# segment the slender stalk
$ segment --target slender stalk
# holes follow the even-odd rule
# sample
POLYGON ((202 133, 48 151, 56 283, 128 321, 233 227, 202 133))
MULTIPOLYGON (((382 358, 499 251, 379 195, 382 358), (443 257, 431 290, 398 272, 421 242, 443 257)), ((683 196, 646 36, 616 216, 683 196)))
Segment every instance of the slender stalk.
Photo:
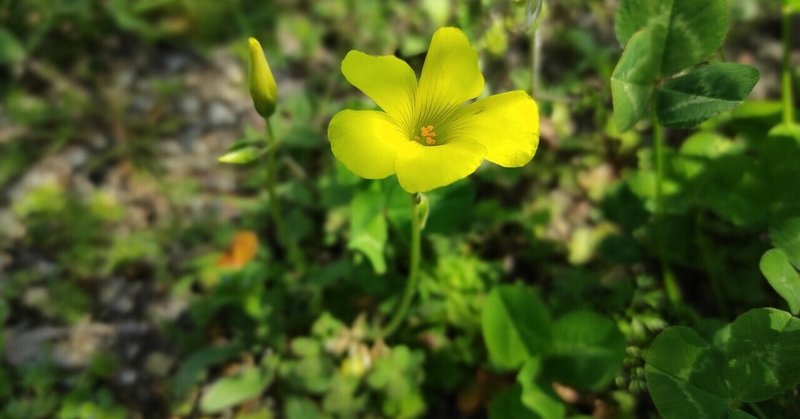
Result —
POLYGON ((652 117, 652 123, 654 147, 656 166, 656 181, 655 216, 656 240, 665 290, 670 301, 674 304, 679 303, 682 299, 682 293, 669 264, 666 260, 666 252, 664 223, 663 219, 664 213, 663 193, 664 167, 664 135, 663 128, 658 121, 655 109, 654 107, 652 117))
POLYGON ((714 258, 713 245, 709 239, 704 233, 702 229, 702 225, 703 217, 702 213, 698 211, 695 220, 695 230, 696 242, 701 254, 701 259, 711 284, 717 307, 719 312, 723 318, 729 317, 729 309, 725 300, 722 294, 722 277, 720 273, 719 261, 714 258))
POLYGON ((530 41, 530 60, 531 82, 531 96, 535 98, 539 85, 539 76, 541 68, 539 63, 540 47, 540 38, 538 35, 539 29, 538 27, 531 30, 530 41))
POLYGON ((767 419, 768 417, 763 411, 761 408, 759 408, 757 404, 753 402, 746 402, 747 406, 749 406, 759 419, 767 419))
POLYGON ((529 44, 531 87, 531 96, 536 98, 536 94, 539 89, 541 69, 541 38, 539 33, 540 27, 539 19, 545 6, 544 0, 528 0, 525 12, 525 19, 526 31, 530 33, 529 44))
POLYGON ((269 147, 267 154, 267 168, 268 172, 267 183, 267 190, 269 197, 269 209, 272 220, 276 230, 276 234, 280 243, 287 252, 290 260, 294 264, 296 268, 302 268, 303 264, 302 255, 294 242, 289 239, 282 216, 282 212, 280 208, 280 204, 275 191, 277 180, 277 166, 276 157, 279 146, 279 142, 276 138, 271 124, 268 119, 265 119, 266 127, 267 147, 269 147))
POLYGON ((381 333, 382 337, 386 338, 395 332, 405 319, 412 300, 416 291, 419 273, 421 234, 422 227, 420 217, 418 213, 419 198, 415 193, 412 197, 411 213, 411 231, 410 254, 410 259, 408 276, 404 293, 399 304, 390 321, 381 333))
POLYGON ((784 7, 782 14, 782 68, 781 72, 782 88, 783 116, 783 123, 787 125, 792 125, 795 123, 794 110, 794 104, 792 80, 791 57, 791 23, 792 17, 788 7, 784 7))

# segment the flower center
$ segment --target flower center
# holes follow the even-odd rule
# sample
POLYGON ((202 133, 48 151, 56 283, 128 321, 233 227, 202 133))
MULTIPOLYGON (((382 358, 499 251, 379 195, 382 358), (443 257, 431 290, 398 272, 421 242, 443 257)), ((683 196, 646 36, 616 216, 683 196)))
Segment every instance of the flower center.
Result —
POLYGON ((434 127, 432 125, 428 125, 420 128, 420 135, 414 137, 416 141, 424 145, 430 145, 428 146, 434 145, 438 142, 433 138, 437 135, 434 131, 434 127))

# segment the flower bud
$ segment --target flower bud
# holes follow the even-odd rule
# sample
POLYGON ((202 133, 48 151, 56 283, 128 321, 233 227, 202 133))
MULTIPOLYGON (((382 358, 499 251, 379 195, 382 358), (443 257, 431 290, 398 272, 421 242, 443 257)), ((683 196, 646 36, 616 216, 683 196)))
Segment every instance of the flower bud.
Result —
POLYGON ((218 158, 218 161, 222 163, 239 164, 247 164, 259 158, 263 153, 259 148, 252 146, 244 146, 246 147, 237 148, 233 150, 229 150, 226 154, 218 158))
POLYGON ((248 41, 249 45, 250 66, 249 85, 250 93, 255 107, 257 111, 263 118, 267 118, 273 114, 275 110, 277 98, 277 86, 274 78, 261 46, 259 42, 251 36, 248 41))

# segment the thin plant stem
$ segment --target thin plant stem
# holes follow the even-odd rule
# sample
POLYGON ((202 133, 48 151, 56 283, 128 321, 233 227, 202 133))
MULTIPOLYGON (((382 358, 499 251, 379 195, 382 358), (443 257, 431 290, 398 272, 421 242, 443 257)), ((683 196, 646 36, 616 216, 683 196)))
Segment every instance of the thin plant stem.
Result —
POLYGON ((729 309, 725 300, 722 294, 722 281, 719 266, 719 262, 714 258, 713 245, 709 239, 704 233, 702 229, 702 225, 703 217, 702 213, 698 211, 695 220, 695 228, 696 242, 700 251, 702 261, 711 284, 717 307, 723 318, 727 318, 729 314, 729 309))
POLYGON ((290 260, 296 268, 303 268, 302 254, 295 243, 289 239, 283 220, 279 201, 275 192, 277 180, 277 166, 276 157, 280 143, 274 134, 273 128, 268 119, 265 119, 266 127, 267 147, 269 148, 267 154, 267 168, 268 172, 267 183, 267 190, 269 197, 269 209, 272 220, 276 230, 276 234, 281 245, 287 252, 290 260))
POLYGON ((664 135, 663 128, 658 121, 655 109, 654 107, 652 117, 652 124, 656 169, 655 223, 657 248, 659 257, 664 285, 669 301, 676 305, 682 300, 682 293, 669 264, 666 260, 666 250, 664 224, 664 211, 663 188, 665 166, 664 159, 664 135))
POLYGON ((531 30, 530 41, 530 59, 531 81, 531 96, 535 98, 539 85, 539 76, 541 68, 539 63, 540 47, 541 40, 538 33, 540 29, 537 27, 531 30))
POLYGON ((541 78, 541 57, 542 43, 541 24, 539 20, 545 6, 544 0, 539 0, 534 10, 531 10, 535 0, 528 1, 527 10, 531 15, 527 17, 528 30, 530 31, 530 52, 531 90, 531 96, 535 97, 540 88, 541 78))
POLYGON ((419 196, 415 194, 412 196, 411 215, 411 228, 410 259, 408 275, 405 290, 400 302, 391 319, 381 333, 382 338, 388 338, 402 324, 406 317, 407 313, 416 291, 419 273, 421 237, 422 226, 420 217, 418 213, 419 196))
POLYGON ((795 123, 794 110, 794 104, 792 80, 791 55, 791 23, 792 17, 788 7, 784 7, 782 14, 782 68, 781 72, 782 88, 783 118, 783 123, 787 125, 792 125, 795 123))
POLYGON ((747 406, 750 407, 759 419, 767 419, 768 417, 763 411, 761 408, 759 408, 757 404, 753 402, 746 402, 747 406))

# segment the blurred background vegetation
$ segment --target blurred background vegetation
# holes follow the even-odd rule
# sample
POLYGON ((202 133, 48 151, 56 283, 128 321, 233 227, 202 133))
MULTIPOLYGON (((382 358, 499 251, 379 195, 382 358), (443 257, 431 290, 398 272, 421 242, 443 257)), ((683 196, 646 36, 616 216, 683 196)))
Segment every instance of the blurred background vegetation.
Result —
MULTIPOLYGON (((514 377, 491 372, 480 330, 481 305, 493 285, 514 280, 537 286, 554 315, 585 307, 612 317, 627 339, 624 366, 603 391, 579 392, 567 387, 556 388, 573 413, 598 417, 646 417, 655 414, 644 387, 641 354, 655 333, 676 320, 700 315, 729 320, 733 314, 761 304, 781 306, 758 273, 758 258, 768 246, 759 207, 764 190, 730 175, 747 163, 743 152, 718 136, 736 132, 759 134, 779 120, 779 107, 763 101, 739 118, 727 114, 709 123, 688 154, 710 159, 742 152, 709 170, 742 195, 742 202, 724 201, 726 189, 701 204, 694 198, 707 193, 687 162, 676 163, 669 198, 669 258, 676 265, 688 302, 682 311, 669 307, 653 273, 658 272, 647 205, 651 199, 644 174, 649 137, 614 131, 608 80, 621 50, 613 37, 616 0, 548 2, 534 41, 525 0, 0 0, 0 418, 237 417, 238 418, 483 417, 497 392, 514 384, 514 377), (325 132, 330 117, 342 107, 365 108, 372 106, 339 72, 340 61, 350 48, 374 54, 397 54, 419 71, 431 35, 438 26, 453 25, 464 29, 480 54, 488 91, 532 90, 543 116, 541 144, 534 162, 521 169, 502 170, 487 164, 474 177, 431 193, 420 292, 405 328, 389 342, 372 342, 364 330, 392 309, 403 289, 408 238, 407 198, 392 178, 375 183, 356 178, 332 158, 325 132), (216 161, 236 139, 260 137, 263 125, 247 93, 246 37, 261 40, 279 87, 275 131, 285 144, 278 158, 278 194, 292 241, 303 250, 302 266, 288 262, 269 217, 263 163, 233 168, 216 161)), ((730 60, 755 65, 762 77, 751 98, 756 100, 778 99, 780 50, 778 1, 731 0, 732 23, 724 54, 730 60)), ((676 145, 691 132, 672 130, 670 140, 676 145)))

